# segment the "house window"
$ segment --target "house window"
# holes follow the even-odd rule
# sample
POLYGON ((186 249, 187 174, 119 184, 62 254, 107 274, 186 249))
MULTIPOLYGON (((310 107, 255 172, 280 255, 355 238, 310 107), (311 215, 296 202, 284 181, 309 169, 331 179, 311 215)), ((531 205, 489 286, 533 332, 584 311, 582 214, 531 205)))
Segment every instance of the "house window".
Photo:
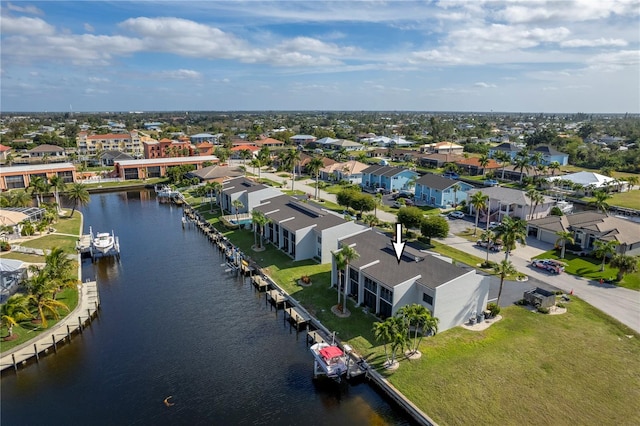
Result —
POLYGON ((25 186, 24 181, 22 174, 18 176, 7 176, 5 177, 5 181, 7 189, 22 188, 26 187, 25 186))
POLYGON ((322 238, 323 237, 319 236, 317 238, 317 243, 320 244, 322 243, 322 238))
POLYGON ((393 302, 393 291, 381 286, 380 291, 380 298, 391 303, 393 302))
POLYGON ((433 305, 433 297, 425 293, 423 293, 423 302, 424 302, 430 305, 433 305))

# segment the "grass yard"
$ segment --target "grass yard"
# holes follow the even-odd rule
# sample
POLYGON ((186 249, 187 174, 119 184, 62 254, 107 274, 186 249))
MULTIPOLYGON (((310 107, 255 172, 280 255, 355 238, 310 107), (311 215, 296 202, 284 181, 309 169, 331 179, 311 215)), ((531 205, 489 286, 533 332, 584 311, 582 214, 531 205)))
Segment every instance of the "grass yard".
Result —
MULTIPOLYGON (((612 193, 610 198, 607 201, 608 204, 617 206, 640 210, 640 190, 634 190, 630 191, 621 193, 612 193)), ((594 201, 594 198, 587 197, 582 200, 589 202, 594 201)))
POLYGON ((21 246, 39 249, 50 249, 54 247, 61 247, 66 253, 74 253, 76 244, 78 238, 76 237, 64 235, 49 234, 38 238, 20 243, 21 246))
MULTIPOLYGON (((56 233, 71 234, 78 235, 82 218, 82 216, 79 212, 74 214, 74 216, 70 217, 68 216, 63 216, 59 218, 57 222, 53 226, 56 233)), ((64 213, 67 215, 71 213, 71 210, 67 209, 64 213)))
MULTIPOLYGON (((548 258, 561 260, 566 263, 565 272, 575 275, 594 280, 615 278, 618 272, 617 268, 612 268, 606 262, 604 272, 600 272, 601 260, 595 259, 588 257, 581 257, 571 253, 565 253, 565 259, 560 259, 560 250, 550 250, 535 257, 543 260, 548 258)), ((622 281, 616 284, 619 286, 635 290, 640 290, 640 271, 632 274, 627 274, 622 281)))
POLYGON ((18 260, 29 263, 45 263, 45 257, 31 254, 21 253, 11 251, 2 253, 2 258, 7 259, 13 259, 18 260))
POLYGON ((640 397, 640 336, 579 299, 574 298, 568 304, 568 313, 561 315, 541 315, 516 306, 503 309, 503 319, 484 331, 474 332, 458 327, 424 340, 421 346, 422 358, 414 361, 402 360, 399 369, 387 378, 419 407, 440 424, 640 424, 640 414, 637 403, 640 397))
MULTIPOLYGON (((56 299, 68 305, 69 311, 62 309, 57 309, 60 316, 60 320, 55 320, 47 316, 47 329, 43 328, 41 324, 32 323, 30 320, 22 322, 17 326, 14 326, 13 331, 18 337, 17 339, 5 342, 0 339, 0 352, 7 351, 29 340, 38 334, 52 327, 62 319, 77 306, 78 300, 78 293, 77 288, 65 289, 57 295, 56 299)), ((0 336, 4 337, 8 335, 7 327, 0 327, 0 336)))

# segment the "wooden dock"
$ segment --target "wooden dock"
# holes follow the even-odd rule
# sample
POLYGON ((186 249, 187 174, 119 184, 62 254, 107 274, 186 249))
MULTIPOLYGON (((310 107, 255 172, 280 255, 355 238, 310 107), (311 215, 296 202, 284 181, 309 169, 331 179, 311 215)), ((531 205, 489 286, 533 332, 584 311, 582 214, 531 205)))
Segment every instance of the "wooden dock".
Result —
POLYGON ((82 332, 92 319, 97 316, 100 304, 97 283, 93 282, 86 282, 79 286, 80 293, 77 307, 68 315, 49 329, 45 329, 39 336, 2 354, 0 361, 0 371, 11 368, 17 371, 20 366, 24 366, 32 359, 39 361, 40 357, 52 352, 56 352, 59 345, 71 342, 72 337, 82 332))
POLYGON ((254 287, 259 291, 266 291, 269 287, 270 283, 269 285, 268 281, 261 276, 259 275, 256 275, 252 276, 251 281, 254 287))
POLYGON ((265 292, 265 302, 270 302, 271 306, 275 307, 276 311, 280 306, 283 306, 287 299, 287 297, 274 288, 273 290, 269 290, 265 292))
POLYGON ((296 331, 300 331, 300 327, 306 325, 310 320, 310 316, 304 315, 294 307, 284 308, 284 318, 285 322, 288 318, 290 324, 295 326, 296 331))

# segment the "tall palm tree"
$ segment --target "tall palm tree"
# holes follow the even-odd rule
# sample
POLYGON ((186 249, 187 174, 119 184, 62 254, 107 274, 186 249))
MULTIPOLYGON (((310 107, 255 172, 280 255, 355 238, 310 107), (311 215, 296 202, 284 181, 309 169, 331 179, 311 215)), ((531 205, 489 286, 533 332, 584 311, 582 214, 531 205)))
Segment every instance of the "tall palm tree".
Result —
POLYGON ((549 168, 552 172, 552 176, 555 176, 556 171, 560 170, 560 166, 559 162, 555 161, 552 161, 548 166, 548 170, 549 168))
POLYGON ((60 198, 59 196, 60 192, 64 192, 66 189, 66 184, 60 176, 56 175, 49 178, 49 184, 54 194, 55 201, 57 205, 57 211, 60 212, 61 208, 60 198))
POLYGON ((454 208, 457 207, 457 194, 460 189, 461 191, 461 187, 460 184, 456 183, 450 188, 453 190, 454 196, 454 208))
MULTIPOLYGON (((486 254, 485 265, 488 265, 489 261, 489 255, 491 247, 491 246, 496 240, 496 235, 491 229, 487 229, 481 233, 480 238, 482 241, 486 241, 487 245, 486 250, 486 254)), ((489 223, 487 220, 487 224, 489 223)))
POLYGON ((505 250, 505 260, 508 260, 511 251, 515 249, 518 242, 522 245, 526 245, 526 222, 519 219, 515 219, 508 216, 503 218, 501 223, 496 229, 496 237, 502 240, 505 250))
POLYGON ((316 200, 318 199, 319 183, 319 174, 320 170, 324 165, 322 159, 318 157, 313 157, 306 166, 309 173, 315 177, 315 192, 314 196, 316 200))
POLYGON ((534 201, 534 199, 538 193, 538 191, 534 188, 536 187, 529 187, 525 194, 526 196, 529 200, 530 205, 530 209, 528 217, 529 220, 533 219, 534 201))
POLYGON ((19 324, 19 322, 32 318, 31 314, 28 308, 28 299, 25 295, 19 294, 14 294, 5 301, 0 307, 0 319, 4 325, 6 325, 9 334, 9 338, 13 336, 13 327, 19 324))
POLYGON ((635 187, 634 186, 638 185, 639 180, 638 176, 630 176, 626 178, 626 182, 627 181, 629 186, 627 190, 631 190, 635 187))
POLYGON ((611 195, 604 191, 598 190, 593 193, 595 199, 590 204, 594 205, 596 208, 606 214, 609 208, 609 204, 607 202, 608 199, 611 198, 611 195))
POLYGON ((504 175, 506 166, 511 163, 511 159, 510 155, 503 151, 499 151, 494 154, 494 159, 498 161, 500 164, 502 168, 502 172, 501 179, 504 180, 504 175))
POLYGON ((625 274, 636 272, 638 269, 638 257, 620 254, 617 254, 612 257, 610 264, 611 267, 618 268, 617 280, 620 281, 623 279, 625 274))
POLYGON ((485 176, 486 170, 486 168, 490 162, 488 155, 484 154, 480 156, 478 160, 479 164, 482 168, 482 176, 485 176))
POLYGON ((497 299, 496 304, 499 305, 502 291, 503 289, 503 284, 506 276, 516 274, 517 271, 511 262, 507 260, 504 260, 494 267, 494 271, 500 276, 500 282, 499 291, 497 299))
POLYGON ((8 200, 10 207, 28 207, 32 201, 32 197, 24 190, 20 189, 21 190, 13 190, 9 193, 8 200))
POLYGON ((239 210, 245 207, 241 200, 240 199, 237 199, 233 200, 232 205, 233 206, 236 218, 236 224, 238 225, 238 229, 240 229, 239 218, 239 210))
POLYGON ((90 201, 90 196, 87 190, 85 185, 81 183, 73 183, 66 193, 68 198, 73 202, 73 206, 71 216, 73 216, 76 209, 78 205, 83 206, 87 205, 90 201))
POLYGON ((410 354, 418 353, 419 344, 425 334, 437 333, 437 327, 438 319, 431 316, 429 310, 422 305, 418 304, 404 305, 398 312, 398 315, 404 319, 408 338, 411 339, 411 327, 414 331, 413 340, 409 345, 410 354), (420 334, 420 339, 418 339, 418 334, 420 334))
POLYGON ((240 151, 240 156, 243 161, 243 163, 246 169, 246 161, 250 158, 252 157, 252 152, 248 149, 244 149, 240 151))
POLYGON ((10 152, 6 155, 5 160, 5 165, 8 166, 12 166, 15 161, 15 157, 13 153, 10 152))
POLYGON ((215 149, 214 154, 219 160, 220 164, 224 164, 230 156, 230 151, 228 148, 220 147, 215 149))
POLYGON ((524 174, 525 170, 529 171, 530 167, 529 159, 528 157, 524 157, 520 156, 522 157, 517 157, 515 160, 515 170, 520 170, 520 177, 519 181, 521 184, 524 176, 524 174))
POLYGON ((30 180, 29 188, 31 192, 31 194, 35 196, 37 202, 37 206, 40 207, 43 201, 43 195, 49 192, 49 186, 48 181, 44 178, 40 176, 33 176, 30 180))
POLYGON ((480 211, 486 209, 489 198, 489 196, 479 191, 472 195, 470 199, 470 203, 473 207, 476 213, 475 218, 474 236, 476 235, 478 226, 479 216, 480 211))
POLYGON ((565 255, 566 243, 574 244, 575 242, 573 232, 569 231, 559 231, 555 234, 559 237, 556 241, 556 245, 560 244, 561 246, 561 250, 560 259, 564 259, 565 255))
POLYGON ((616 249, 619 243, 615 240, 606 241, 602 240, 598 240, 594 241, 595 248, 594 253, 596 257, 602 257, 602 262, 601 266, 600 271, 603 272, 605 267, 606 258, 615 254, 616 253, 616 249))
POLYGON ((392 340, 393 330, 392 331, 393 324, 389 321, 380 321, 373 324, 373 330, 374 337, 378 342, 382 342, 383 344, 385 355, 385 364, 389 366, 390 358, 387 346, 387 344, 390 344, 392 340))
POLYGON ((262 212, 254 209, 252 212, 252 222, 254 226, 254 244, 258 246, 259 249, 262 249, 263 232, 264 228, 271 220, 262 212), (255 244, 255 238, 256 230, 258 231, 259 237, 259 244, 255 244))
POLYGON ((343 315, 346 311, 348 289, 350 276, 349 266, 351 262, 359 258, 359 253, 352 247, 344 245, 340 251, 344 259, 345 267, 345 282, 343 302, 343 315))

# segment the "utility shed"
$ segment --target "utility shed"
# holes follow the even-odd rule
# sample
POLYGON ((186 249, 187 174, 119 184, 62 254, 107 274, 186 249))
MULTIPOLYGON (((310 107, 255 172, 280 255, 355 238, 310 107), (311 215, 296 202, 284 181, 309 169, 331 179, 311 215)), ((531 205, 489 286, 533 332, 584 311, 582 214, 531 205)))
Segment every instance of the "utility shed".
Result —
POLYGON ((537 288, 524 292, 524 299, 530 304, 537 307, 549 308, 555 305, 556 301, 555 294, 547 290, 537 287, 537 288))

